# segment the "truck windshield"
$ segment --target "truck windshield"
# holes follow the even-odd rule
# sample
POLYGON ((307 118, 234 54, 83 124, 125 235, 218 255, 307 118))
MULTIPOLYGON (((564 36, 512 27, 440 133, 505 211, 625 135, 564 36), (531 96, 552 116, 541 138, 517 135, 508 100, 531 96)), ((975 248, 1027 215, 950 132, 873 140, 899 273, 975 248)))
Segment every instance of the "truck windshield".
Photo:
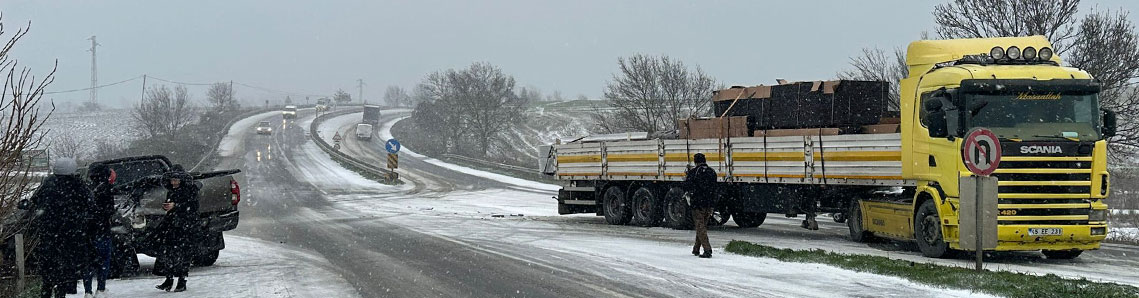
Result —
POLYGON ((967 104, 965 113, 970 115, 971 127, 986 127, 1002 138, 1029 140, 1049 140, 1078 139, 1082 141, 1092 141, 1101 139, 1097 94, 1021 93, 1022 94, 971 94, 966 96, 967 104))

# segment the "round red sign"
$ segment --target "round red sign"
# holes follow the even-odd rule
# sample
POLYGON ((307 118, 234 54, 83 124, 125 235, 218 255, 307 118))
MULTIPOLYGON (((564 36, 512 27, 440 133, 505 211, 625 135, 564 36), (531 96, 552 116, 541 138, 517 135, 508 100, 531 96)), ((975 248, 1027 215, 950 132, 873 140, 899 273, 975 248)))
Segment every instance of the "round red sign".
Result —
POLYGON ((990 130, 983 128, 975 128, 965 137, 962 149, 962 155, 965 165, 968 170, 976 175, 983 176, 988 176, 994 172, 999 165, 1001 156, 1001 146, 998 137, 990 130))

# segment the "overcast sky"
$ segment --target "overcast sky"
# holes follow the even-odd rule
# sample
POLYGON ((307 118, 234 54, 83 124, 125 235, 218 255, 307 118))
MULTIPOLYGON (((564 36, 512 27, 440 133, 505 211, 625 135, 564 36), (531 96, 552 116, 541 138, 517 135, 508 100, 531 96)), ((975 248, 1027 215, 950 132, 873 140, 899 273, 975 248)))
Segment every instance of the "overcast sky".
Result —
MULTIPOLYGON (((806 80, 833 78, 862 47, 901 47, 933 28, 930 12, 937 1, 523 1, 150 1, 66 1, 0 0, 0 7, 8 32, 32 20, 32 30, 12 54, 39 72, 46 72, 56 58, 60 67, 50 91, 83 88, 90 86, 90 36, 97 35, 99 84, 112 83, 146 74, 163 79, 194 83, 228 81, 299 94, 330 94, 341 88, 356 96, 356 79, 365 81, 364 98, 378 101, 387 85, 414 86, 424 75, 435 70, 464 67, 475 61, 491 62, 516 78, 520 86, 534 86, 547 93, 556 90, 571 98, 581 93, 595 99, 616 70, 616 58, 636 53, 669 55, 700 67, 726 85, 773 83, 775 78, 806 80)), ((141 79, 99 90, 99 101, 113 105, 137 102, 141 93, 141 79)), ((1139 1, 1115 0, 1084 1, 1081 14, 1093 8, 1139 10, 1139 1)), ((283 99, 284 95, 237 85, 238 97, 259 101, 283 99)), ((50 95, 56 102, 88 99, 88 91, 50 95)), ((204 99, 205 87, 189 86, 196 98, 204 99)))

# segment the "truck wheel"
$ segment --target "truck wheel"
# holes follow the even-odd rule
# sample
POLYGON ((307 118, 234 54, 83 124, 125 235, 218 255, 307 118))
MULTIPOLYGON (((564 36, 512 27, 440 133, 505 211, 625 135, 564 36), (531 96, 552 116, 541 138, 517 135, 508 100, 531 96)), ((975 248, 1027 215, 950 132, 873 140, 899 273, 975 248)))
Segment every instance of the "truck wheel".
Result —
POLYGON ((1061 259, 1065 260, 1072 259, 1076 258, 1082 254, 1083 250, 1043 250, 1042 253, 1049 259, 1061 259))
POLYGON ((604 195, 603 208, 605 220, 612 225, 623 225, 629 222, 631 216, 625 193, 620 186, 614 186, 607 189, 604 195))
POLYGON ((206 267, 214 265, 219 256, 220 251, 216 250, 213 250, 202 253, 194 257, 193 266, 206 267))
POLYGON ((915 238, 919 248, 926 257, 940 258, 950 257, 950 250, 942 235, 939 215, 933 200, 927 200, 921 204, 915 217, 915 238))
POLYGON ((637 189, 632 196, 632 224, 640 226, 650 227, 655 226, 660 222, 661 214, 658 202, 658 193, 648 186, 644 186, 637 189))
POLYGON ((856 199, 852 201, 846 215, 846 223, 848 227, 852 241, 857 242, 867 242, 872 239, 873 235, 865 229, 861 209, 860 200, 856 199))
POLYGON ((665 196, 666 204, 665 216, 666 224, 673 229, 685 230, 689 230, 693 228, 693 217, 689 206, 684 196, 685 192, 681 187, 672 187, 665 196))
POLYGON ((734 222, 741 228, 754 228, 762 225, 766 218, 767 213, 755 212, 741 212, 733 214, 734 222))

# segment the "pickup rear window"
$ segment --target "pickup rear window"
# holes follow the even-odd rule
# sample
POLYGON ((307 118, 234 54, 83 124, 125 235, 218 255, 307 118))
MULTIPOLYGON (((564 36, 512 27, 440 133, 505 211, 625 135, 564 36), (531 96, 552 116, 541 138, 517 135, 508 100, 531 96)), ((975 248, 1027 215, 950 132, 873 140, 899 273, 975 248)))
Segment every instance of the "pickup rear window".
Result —
POLYGON ((107 165, 116 172, 118 183, 127 183, 147 176, 163 174, 167 168, 165 164, 158 160, 141 160, 110 164, 107 165))

